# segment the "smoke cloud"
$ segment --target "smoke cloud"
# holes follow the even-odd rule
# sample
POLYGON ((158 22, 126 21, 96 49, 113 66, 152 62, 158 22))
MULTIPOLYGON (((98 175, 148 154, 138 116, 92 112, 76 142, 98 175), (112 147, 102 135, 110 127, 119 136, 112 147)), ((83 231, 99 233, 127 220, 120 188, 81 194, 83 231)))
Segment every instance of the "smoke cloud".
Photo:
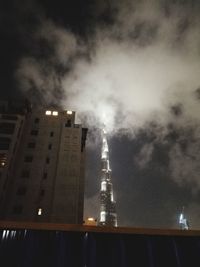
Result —
MULTIPOLYGON (((43 39, 49 50, 45 58, 23 58, 20 63, 17 72, 21 88, 27 91, 34 90, 39 91, 47 103, 59 101, 64 106, 75 110, 80 114, 90 118, 89 123, 96 125, 97 121, 101 125, 105 124, 109 131, 116 131, 122 128, 127 129, 141 127, 149 120, 157 120, 164 125, 172 119, 169 110, 171 106, 178 104, 183 105, 184 115, 187 119, 198 118, 199 104, 194 94, 195 89, 199 87, 200 81, 199 44, 200 40, 198 32, 199 22, 195 16, 189 22, 186 9, 175 7, 167 15, 164 5, 158 4, 158 1, 141 1, 133 3, 125 0, 126 3, 111 4, 111 13, 115 22, 110 25, 95 28, 95 34, 91 35, 88 42, 84 42, 68 30, 57 26, 52 21, 44 19, 34 37, 37 43, 43 39), (61 99, 57 99, 57 91, 63 92, 61 99), (93 114, 93 121, 90 114, 93 114)), ((102 3, 102 10, 106 9, 102 3)))
MULTIPOLYGON (((93 23, 94 27, 86 37, 82 38, 61 26, 43 17, 39 26, 33 38, 38 50, 46 48, 45 57, 32 55, 22 58, 16 73, 20 88, 28 94, 39 94, 43 103, 49 104, 54 103, 76 111, 79 119, 91 128, 105 126, 110 135, 126 134, 131 138, 136 138, 142 129, 149 137, 148 142, 143 144, 134 159, 136 165, 142 169, 151 164, 155 153, 155 146, 162 145, 167 151, 167 164, 170 176, 180 187, 189 183, 195 195, 200 187, 199 177, 200 163, 199 149, 200 145, 200 88, 200 33, 199 4, 191 4, 187 1, 182 5, 174 1, 126 1, 97 1, 92 10, 98 19, 93 23), (107 18, 108 23, 101 20, 102 15, 107 18)), ((197 209, 193 204, 192 209, 197 209)))

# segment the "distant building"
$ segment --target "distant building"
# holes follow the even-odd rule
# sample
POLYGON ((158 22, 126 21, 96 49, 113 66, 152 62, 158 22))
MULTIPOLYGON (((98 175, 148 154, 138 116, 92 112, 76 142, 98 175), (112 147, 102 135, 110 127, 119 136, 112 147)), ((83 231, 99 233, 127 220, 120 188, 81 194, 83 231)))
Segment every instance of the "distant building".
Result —
POLYGON ((103 132, 102 148, 101 159, 102 166, 101 173, 101 180, 100 201, 100 212, 99 225, 104 226, 117 226, 116 204, 114 200, 113 192, 113 188, 111 180, 111 172, 109 160, 109 152, 107 140, 106 133, 104 130, 103 132))
POLYGON ((80 125, 75 123, 75 112, 66 110, 48 109, 42 109, 25 110, 23 114, 7 112, 5 108, 0 115, 0 216, 0 220, 33 221, 49 222, 72 223, 77 223, 82 224, 83 220, 84 180, 85 156, 85 145, 87 130, 80 125))
POLYGON ((185 216, 184 212, 184 208, 183 206, 182 211, 180 214, 179 219, 179 225, 181 230, 189 230, 189 226, 188 221, 185 216))

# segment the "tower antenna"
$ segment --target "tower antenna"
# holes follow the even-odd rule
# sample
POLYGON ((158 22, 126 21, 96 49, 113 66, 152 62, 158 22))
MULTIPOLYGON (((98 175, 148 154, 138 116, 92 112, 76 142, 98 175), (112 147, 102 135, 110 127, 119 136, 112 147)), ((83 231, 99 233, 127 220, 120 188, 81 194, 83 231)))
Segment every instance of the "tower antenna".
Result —
POLYGON ((188 221, 185 216, 184 211, 184 207, 183 205, 182 210, 179 217, 179 225, 181 230, 188 230, 189 228, 188 221))

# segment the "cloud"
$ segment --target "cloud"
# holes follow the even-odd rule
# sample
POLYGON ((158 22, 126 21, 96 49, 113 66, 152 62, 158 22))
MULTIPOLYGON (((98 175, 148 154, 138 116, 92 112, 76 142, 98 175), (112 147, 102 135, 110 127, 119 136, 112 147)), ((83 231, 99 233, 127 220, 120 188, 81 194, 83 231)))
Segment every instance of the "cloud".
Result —
MULTIPOLYGON (((200 81, 199 71, 200 67, 198 50, 200 38, 197 30, 199 25, 197 18, 187 20, 187 10, 180 6, 175 6, 167 15, 165 6, 162 1, 134 1, 128 1, 115 3, 111 1, 110 6, 111 13, 113 12, 114 22, 106 27, 95 25, 95 34, 88 36, 88 41, 84 41, 67 29, 57 25, 49 19, 43 18, 40 26, 34 36, 36 43, 44 40, 49 52, 44 59, 22 58, 17 73, 21 88, 30 89, 30 79, 36 90, 48 94, 47 101, 55 100, 55 91, 59 89, 62 93, 61 104, 75 110, 80 114, 93 114, 94 120, 89 120, 90 124, 99 122, 99 126, 105 123, 109 131, 115 131, 121 128, 127 129, 141 127, 149 120, 157 120, 165 125, 171 118, 169 114, 169 107, 180 102, 188 117, 196 116, 199 106, 191 96, 194 90, 199 87, 200 81), (186 26, 180 30, 182 23, 186 26)), ((105 10, 108 5, 103 4, 101 10, 105 10)))
POLYGON ((169 153, 170 161, 170 166, 172 178, 181 186, 185 184, 191 186, 193 193, 197 194, 200 188, 199 171, 200 173, 200 153, 199 155, 200 144, 199 140, 200 128, 198 124, 197 127, 191 130, 188 137, 182 128, 183 133, 180 136, 176 142, 172 147, 169 153))
POLYGON ((140 168, 143 168, 148 164, 152 157, 152 152, 153 154, 154 147, 153 143, 149 143, 151 144, 144 144, 144 145, 141 149, 139 153, 135 158, 134 160, 140 168))
POLYGON ((104 123, 109 134, 128 133, 136 138, 138 129, 146 129, 146 132, 153 131, 157 141, 144 145, 138 156, 138 163, 142 167, 150 163, 155 152, 154 145, 168 143, 169 168, 172 179, 180 185, 188 183, 200 186, 198 179, 199 163, 198 149, 199 145, 200 104, 199 99, 200 73, 200 54, 199 50, 200 40, 199 28, 200 22, 198 14, 199 4, 193 6, 188 3, 182 4, 172 1, 155 1, 110 1, 108 6, 104 0, 97 16, 102 17, 106 9, 106 16, 112 18, 108 24, 98 19, 94 25, 93 33, 83 38, 76 35, 70 30, 59 25, 43 16, 39 27, 33 38, 42 57, 32 55, 21 59, 16 74, 20 86, 24 92, 38 92, 46 104, 57 103, 65 108, 76 110, 78 116, 91 127, 101 127, 104 123), (187 136, 190 140, 186 149, 182 149, 180 143, 187 136), (196 128, 194 139, 184 133, 196 128), (41 40, 45 41, 43 47, 45 54, 40 51, 41 40), (149 128, 152 122, 160 127, 149 128), (173 137, 176 132, 179 137, 173 137), (45 48, 49 49, 46 53, 45 48))

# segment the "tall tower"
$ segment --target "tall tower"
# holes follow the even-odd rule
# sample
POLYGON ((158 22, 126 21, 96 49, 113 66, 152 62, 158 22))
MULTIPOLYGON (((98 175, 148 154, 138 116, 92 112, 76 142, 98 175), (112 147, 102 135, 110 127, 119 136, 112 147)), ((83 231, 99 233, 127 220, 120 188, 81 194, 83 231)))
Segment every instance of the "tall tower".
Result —
POLYGON ((184 214, 184 208, 183 206, 182 211, 180 214, 179 219, 179 225, 181 230, 188 230, 189 228, 188 222, 184 214))
POLYGON ((109 152, 106 134, 105 130, 103 130, 102 137, 102 143, 101 162, 102 166, 101 167, 101 180, 100 201, 100 214, 99 225, 104 226, 117 226, 117 225, 116 204, 114 200, 113 193, 113 188, 111 180, 111 171, 109 161, 109 152))

